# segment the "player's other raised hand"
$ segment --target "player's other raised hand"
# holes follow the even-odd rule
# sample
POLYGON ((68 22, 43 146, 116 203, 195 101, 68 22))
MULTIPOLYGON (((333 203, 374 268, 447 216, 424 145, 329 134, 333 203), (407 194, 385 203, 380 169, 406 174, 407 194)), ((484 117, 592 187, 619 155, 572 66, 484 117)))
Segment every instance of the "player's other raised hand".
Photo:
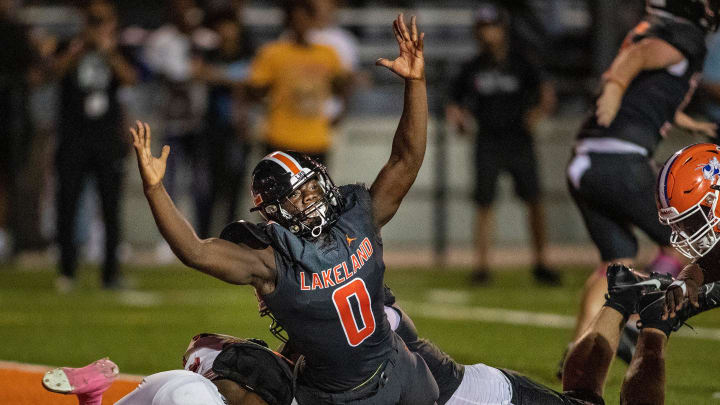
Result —
POLYGON ((157 158, 152 155, 151 148, 151 130, 149 124, 136 121, 136 127, 130 129, 133 140, 133 146, 135 150, 139 169, 144 187, 147 189, 160 185, 165 173, 167 160, 171 148, 167 145, 163 146, 160 158, 157 158))
POLYGON ((410 27, 410 31, 405 24, 402 12, 393 22, 393 31, 399 46, 400 55, 393 61, 384 58, 380 58, 376 61, 376 65, 385 67, 404 79, 412 80, 425 79, 425 74, 424 68, 423 45, 424 33, 418 33, 415 16, 411 17, 410 27))

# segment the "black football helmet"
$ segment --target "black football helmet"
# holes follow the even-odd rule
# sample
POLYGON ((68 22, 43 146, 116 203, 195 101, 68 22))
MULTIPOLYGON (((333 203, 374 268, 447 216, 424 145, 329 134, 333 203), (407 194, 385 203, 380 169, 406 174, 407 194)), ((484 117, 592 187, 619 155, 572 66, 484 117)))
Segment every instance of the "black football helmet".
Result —
POLYGON ((716 31, 720 20, 720 0, 646 0, 646 4, 648 13, 661 15, 665 13, 687 20, 699 26, 709 32, 716 31))
POLYGON ((318 237, 322 231, 334 223, 338 218, 342 208, 342 200, 339 190, 328 175, 326 167, 302 153, 290 151, 276 151, 267 155, 258 163, 253 171, 251 189, 255 207, 251 211, 258 211, 267 220, 276 222, 285 227, 293 233, 302 236, 318 237), (290 202, 289 197, 293 192, 311 180, 316 180, 321 189, 322 195, 318 200, 303 210, 297 209, 295 213, 287 209, 290 202))

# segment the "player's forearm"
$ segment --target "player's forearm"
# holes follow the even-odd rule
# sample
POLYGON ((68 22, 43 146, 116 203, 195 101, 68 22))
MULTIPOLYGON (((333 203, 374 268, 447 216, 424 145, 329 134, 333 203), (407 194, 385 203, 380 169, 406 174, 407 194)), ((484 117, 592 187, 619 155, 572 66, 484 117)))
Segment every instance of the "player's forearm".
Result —
POLYGON ((677 111, 674 118, 674 124, 679 127, 689 131, 696 131, 700 127, 700 123, 696 120, 681 111, 677 111))
POLYGON ((428 113, 426 84, 424 79, 418 80, 405 80, 404 107, 400 121, 393 140, 390 160, 404 165, 413 175, 413 180, 422 163, 426 149, 427 137, 427 125, 428 113))
POLYGON ((623 90, 627 88, 632 81, 643 69, 645 55, 643 49, 638 46, 634 46, 626 50, 620 52, 613 62, 608 70, 602 76, 606 84, 613 82, 621 86, 623 90))
POLYGON ((631 45, 620 52, 603 76, 606 82, 612 81, 626 88, 641 71, 662 69, 681 62, 685 59, 684 55, 674 47, 665 41, 654 38, 647 38, 631 45))
POLYGON ((693 119, 686 114, 680 111, 677 111, 674 117, 674 124, 677 126, 684 128, 691 128, 695 122, 693 119))
POLYGON ((191 267, 197 267, 201 252, 202 242, 195 233, 192 227, 176 207, 162 184, 152 187, 146 187, 144 191, 157 226, 160 232, 178 258, 185 264, 191 267))

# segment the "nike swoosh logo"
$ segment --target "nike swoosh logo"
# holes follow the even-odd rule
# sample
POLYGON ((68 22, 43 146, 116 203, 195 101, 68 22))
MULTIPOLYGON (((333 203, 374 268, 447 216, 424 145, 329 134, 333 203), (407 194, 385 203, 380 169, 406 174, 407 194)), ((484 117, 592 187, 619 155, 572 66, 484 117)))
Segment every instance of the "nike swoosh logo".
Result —
POLYGON ((658 289, 660 289, 661 285, 661 283, 659 280, 651 279, 649 280, 648 280, 640 282, 633 284, 633 286, 640 286, 649 285, 653 286, 658 289))
POLYGON ((613 289, 623 290, 624 289, 634 288, 638 286, 653 286, 657 289, 660 289, 662 283, 658 280, 653 279, 649 279, 644 281, 632 284, 615 286, 613 289))
POLYGON ((716 285, 716 283, 712 282, 714 283, 711 283, 708 287, 707 292, 706 290, 706 294, 710 293, 714 288, 716 285))

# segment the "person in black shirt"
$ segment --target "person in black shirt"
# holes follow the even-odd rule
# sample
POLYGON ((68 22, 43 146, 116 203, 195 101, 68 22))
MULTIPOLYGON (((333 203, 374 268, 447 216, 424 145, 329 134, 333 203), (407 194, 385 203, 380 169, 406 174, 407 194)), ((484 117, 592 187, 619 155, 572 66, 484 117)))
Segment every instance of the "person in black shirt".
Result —
POLYGON ((476 57, 464 64, 458 77, 454 80, 447 109, 447 120, 462 134, 470 131, 470 116, 474 117, 478 128, 475 149, 475 187, 474 198, 478 207, 474 231, 477 263, 471 280, 479 283, 486 282, 489 276, 488 267, 489 236, 491 232, 491 205, 494 199, 497 180, 501 170, 509 172, 514 179, 516 193, 526 203, 534 250, 535 265, 533 273, 537 281, 549 284, 559 284, 560 277, 547 267, 545 254, 546 238, 543 207, 541 203, 537 164, 533 143, 532 133, 539 119, 554 109, 555 99, 553 87, 543 78, 539 69, 510 42, 508 12, 488 3, 477 10, 475 28, 480 52, 476 57))
POLYGON ((202 205, 198 210, 198 234, 202 237, 209 236, 212 223, 212 213, 219 199, 225 198, 224 223, 233 222, 239 201, 239 195, 245 173, 247 154, 249 146, 247 141, 249 100, 240 86, 248 76, 252 53, 252 48, 245 32, 233 10, 227 10, 214 15, 211 19, 210 25, 220 39, 218 47, 206 53, 202 59, 195 58, 195 77, 208 84, 208 102, 206 114, 201 162, 207 167, 208 189, 203 191, 203 195, 195 198, 202 205))
POLYGON ((28 79, 35 63, 35 53, 25 27, 17 19, 13 2, 2 0, 0 4, 0 74, 0 154, 2 158, 0 162, 0 262, 13 253, 10 244, 12 238, 15 243, 14 251, 21 249, 33 236, 22 234, 21 214, 28 211, 22 211, 20 179, 25 169, 32 142, 32 132, 29 127, 28 103, 29 85, 28 79))
POLYGON ((123 113, 118 97, 118 91, 121 85, 131 84, 136 81, 136 72, 119 50, 117 42, 117 19, 113 5, 105 0, 95 0, 90 2, 85 11, 85 27, 82 34, 71 41, 67 49, 58 58, 55 69, 60 81, 60 106, 56 160, 59 187, 57 193, 57 234, 61 252, 60 275, 56 284, 61 293, 72 289, 77 263, 78 250, 75 239, 75 229, 79 198, 88 174, 95 177, 102 205, 102 212, 105 229, 105 259, 102 275, 103 288, 118 288, 118 264, 116 251, 120 237, 119 217, 124 165, 124 159, 128 150, 128 144, 122 135, 123 127, 123 113))
POLYGON ((682 112, 690 99, 698 82, 706 52, 705 35, 717 26, 718 4, 709 5, 708 0, 678 1, 669 0, 661 3, 649 1, 646 16, 628 35, 609 69, 603 75, 602 91, 596 101, 595 111, 586 120, 579 131, 572 158, 567 169, 569 191, 581 213, 591 238, 599 251, 602 262, 586 283, 574 337, 579 337, 602 304, 606 291, 604 270, 609 263, 618 262, 631 266, 638 251, 638 243, 633 233, 634 226, 642 229, 663 251, 651 266, 651 271, 678 273, 682 267, 679 256, 670 246, 670 228, 658 223, 654 188, 656 173, 651 158, 658 144, 673 124, 691 131, 715 137, 716 125, 708 123, 697 122, 682 112))

